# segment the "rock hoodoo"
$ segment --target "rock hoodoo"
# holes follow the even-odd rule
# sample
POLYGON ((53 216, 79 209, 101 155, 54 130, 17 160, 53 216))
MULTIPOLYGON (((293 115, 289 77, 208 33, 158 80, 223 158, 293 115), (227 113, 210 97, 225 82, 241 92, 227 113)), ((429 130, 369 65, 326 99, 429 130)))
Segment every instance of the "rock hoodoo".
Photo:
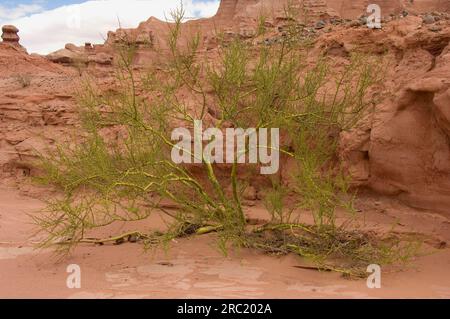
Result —
POLYGON ((14 45, 19 45, 19 42, 20 38, 18 35, 19 30, 14 26, 10 25, 6 25, 2 27, 2 35, 1 37, 4 43, 8 43, 14 45))

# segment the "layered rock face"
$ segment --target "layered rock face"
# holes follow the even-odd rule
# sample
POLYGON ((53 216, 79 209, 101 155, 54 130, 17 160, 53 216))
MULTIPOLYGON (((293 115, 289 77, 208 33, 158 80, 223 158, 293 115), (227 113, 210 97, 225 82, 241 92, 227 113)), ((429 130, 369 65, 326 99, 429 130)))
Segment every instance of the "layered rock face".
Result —
POLYGON ((360 46, 363 51, 374 54, 378 49, 386 50, 389 66, 383 75, 385 83, 382 90, 383 98, 377 103, 372 117, 359 130, 343 134, 341 154, 356 180, 380 193, 395 196, 414 206, 446 212, 450 204, 450 46, 450 28, 448 20, 436 19, 440 22, 428 26, 422 18, 411 16, 389 24, 382 33, 362 30, 327 36, 326 45, 332 44, 344 50, 360 46))
POLYGON ((22 178, 31 174, 34 167, 31 162, 35 157, 37 151, 43 151, 57 140, 62 142, 65 136, 74 128, 76 113, 75 102, 73 96, 76 82, 79 77, 72 68, 65 68, 49 61, 43 57, 31 55, 10 45, 0 45, 0 162, 0 179, 2 183, 9 181, 14 184, 22 178))
POLYGON ((396 69, 403 73, 404 80, 409 79, 394 98, 384 104, 380 105, 380 112, 376 117, 372 128, 370 148, 370 162, 371 176, 369 184, 372 188, 380 192, 398 196, 414 206, 445 211, 450 207, 450 45, 448 44, 449 34, 447 34, 447 41, 441 41, 441 47, 445 46, 441 52, 419 47, 413 50, 406 50, 404 58, 396 69), (407 72, 401 68, 406 63, 411 65, 407 72), (415 64, 417 68, 413 69, 411 64, 415 64))
POLYGON ((450 11, 450 1, 446 0, 369 0, 296 0, 292 1, 282 0, 277 1, 269 0, 222 0, 216 18, 222 21, 229 21, 234 18, 241 16, 246 17, 253 17, 261 12, 262 7, 272 14, 282 14, 288 3, 294 8, 300 9, 301 13, 313 17, 319 17, 327 15, 338 15, 343 18, 350 19, 356 18, 363 14, 367 13, 367 8, 369 4, 379 4, 382 16, 387 16, 391 14, 397 14, 404 10, 407 10, 416 13, 439 11, 443 12, 450 11))
MULTIPOLYGON (((306 0, 292 3, 309 17, 320 19, 336 16, 347 19, 354 19, 366 13, 368 4, 373 3, 380 5, 382 15, 387 22, 395 15, 402 18, 391 23, 380 33, 370 31, 365 28, 340 30, 318 38, 317 46, 327 50, 338 59, 347 57, 350 52, 359 48, 369 54, 381 54, 383 50, 388 53, 394 68, 386 71, 386 83, 383 101, 377 105, 372 119, 363 125, 362 129, 342 134, 341 157, 360 186, 367 186, 379 193, 396 196, 413 206, 446 212, 450 204, 450 49, 449 41, 450 35, 449 23, 450 1, 417 0, 413 1, 391 0, 355 1, 341 0, 306 0), (408 16, 437 10, 444 14, 428 14, 421 16, 408 16)), ((285 2, 280 1, 275 4, 270 1, 248 1, 230 0, 223 1, 216 17, 221 21, 231 21, 245 17, 257 17, 262 8, 271 8, 272 17, 280 15, 285 2)))

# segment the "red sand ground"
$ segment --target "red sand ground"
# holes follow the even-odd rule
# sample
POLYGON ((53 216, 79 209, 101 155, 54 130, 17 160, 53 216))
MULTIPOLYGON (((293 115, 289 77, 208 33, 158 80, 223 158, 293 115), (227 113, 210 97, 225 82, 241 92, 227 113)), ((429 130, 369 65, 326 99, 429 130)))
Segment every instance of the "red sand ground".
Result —
MULTIPOLYGON (((173 243, 168 251, 144 252, 141 244, 125 244, 118 246, 97 246, 85 245, 78 247, 70 257, 60 260, 50 251, 33 250, 33 241, 38 239, 29 236, 33 229, 28 214, 37 211, 43 204, 38 200, 23 196, 13 189, 0 188, 0 298, 7 298, 234 298, 434 298, 450 298, 450 249, 433 249, 441 242, 450 240, 450 220, 444 216, 424 211, 417 211, 403 206, 394 200, 369 198, 364 200, 364 210, 368 220, 379 229, 390 227, 394 222, 398 222, 401 231, 416 231, 433 236, 426 248, 431 254, 415 258, 407 267, 400 271, 382 273, 382 289, 368 289, 365 280, 347 280, 337 274, 298 269, 296 265, 302 264, 302 260, 294 256, 278 257, 268 256, 249 250, 240 250, 225 258, 216 248, 213 235, 179 240, 173 243), (67 276, 66 269, 69 264, 78 264, 81 268, 81 289, 68 289, 66 285, 67 276)), ((128 225, 115 231, 134 230, 145 225, 128 225)), ((252 208, 250 214, 256 216, 261 215, 261 209, 252 208)), ((148 223, 161 225, 161 219, 156 216, 148 223)))

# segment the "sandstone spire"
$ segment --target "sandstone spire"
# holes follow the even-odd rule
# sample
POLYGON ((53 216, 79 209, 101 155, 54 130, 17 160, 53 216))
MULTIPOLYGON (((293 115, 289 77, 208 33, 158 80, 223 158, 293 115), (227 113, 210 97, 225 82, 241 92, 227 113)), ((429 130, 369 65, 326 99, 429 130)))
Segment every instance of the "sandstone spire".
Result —
POLYGON ((2 27, 2 35, 1 37, 4 43, 7 43, 17 46, 21 45, 19 43, 20 38, 18 35, 19 30, 14 26, 12 25, 6 25, 2 27))

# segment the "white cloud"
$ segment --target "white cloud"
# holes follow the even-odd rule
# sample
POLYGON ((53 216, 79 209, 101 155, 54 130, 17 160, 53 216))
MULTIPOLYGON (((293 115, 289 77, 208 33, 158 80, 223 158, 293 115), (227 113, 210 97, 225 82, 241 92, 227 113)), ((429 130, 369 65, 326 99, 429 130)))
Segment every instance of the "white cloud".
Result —
POLYGON ((2 20, 13 19, 17 19, 25 16, 31 14, 43 11, 43 7, 40 5, 36 3, 37 4, 19 4, 13 7, 7 7, 3 5, 0 4, 0 22, 2 22, 2 20))
MULTIPOLYGON (((45 54, 63 48, 66 43, 81 45, 86 42, 103 43, 108 31, 117 29, 119 20, 122 27, 137 27, 140 22, 145 21, 152 16, 165 20, 165 16, 170 16, 170 11, 180 6, 180 0, 99 0, 95 1, 89 1, 79 4, 65 6, 9 21, 6 23, 15 25, 20 31, 21 43, 30 52, 45 54)), ((183 2, 187 17, 208 17, 214 15, 217 11, 219 4, 219 0, 183 0, 183 2)))

